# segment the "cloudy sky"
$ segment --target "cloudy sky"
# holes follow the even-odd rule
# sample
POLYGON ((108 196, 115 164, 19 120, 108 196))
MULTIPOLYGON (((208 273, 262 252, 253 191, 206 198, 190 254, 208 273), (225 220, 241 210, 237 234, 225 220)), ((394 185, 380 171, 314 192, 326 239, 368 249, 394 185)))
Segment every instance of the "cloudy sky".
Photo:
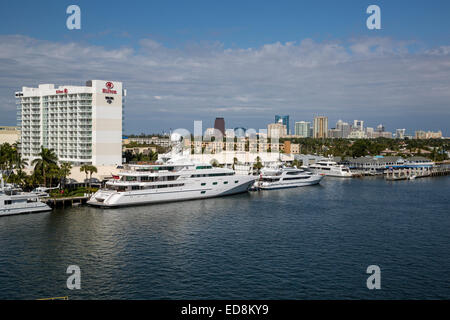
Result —
POLYGON ((16 121, 14 93, 23 86, 36 86, 40 83, 83 85, 87 79, 121 80, 128 91, 125 110, 125 132, 130 133, 154 133, 179 128, 193 129, 193 120, 203 120, 204 128, 212 126, 215 116, 225 117, 227 127, 265 128, 276 114, 290 114, 291 122, 303 120, 311 121, 314 115, 328 115, 331 128, 338 119, 351 122, 360 118, 373 127, 382 122, 389 131, 405 127, 410 134, 418 129, 441 130, 450 137, 450 1, 395 1, 395 4, 383 1, 349 1, 340 5, 333 1, 279 1, 263 5, 256 1, 230 1, 213 3, 209 1, 109 2, 92 4, 82 1, 75 2, 81 7, 81 30, 67 30, 66 25, 66 9, 70 2, 56 1, 2 3, 0 13, 0 125, 14 125, 16 121), (382 30, 367 30, 365 9, 371 4, 377 4, 381 7, 382 30))

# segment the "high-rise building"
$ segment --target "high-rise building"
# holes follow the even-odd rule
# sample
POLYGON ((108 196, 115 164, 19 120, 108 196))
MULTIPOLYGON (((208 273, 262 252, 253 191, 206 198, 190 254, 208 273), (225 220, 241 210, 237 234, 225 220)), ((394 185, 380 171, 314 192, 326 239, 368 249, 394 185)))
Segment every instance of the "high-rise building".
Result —
POLYGON ((314 138, 327 138, 328 132, 328 118, 324 116, 318 116, 314 118, 314 138))
POLYGON ((379 124, 376 129, 377 130, 375 131, 380 133, 385 131, 385 127, 381 124, 379 124))
POLYGON ((289 136, 291 132, 290 131, 289 119, 289 115, 285 115, 283 116, 279 115, 275 115, 275 124, 281 121, 286 127, 287 133, 289 136))
POLYGON ((287 130, 286 125, 280 122, 276 123, 270 124, 268 126, 267 133, 269 138, 281 138, 286 136, 287 134, 287 130))
POLYGON ((351 132, 351 125, 348 123, 341 120, 338 120, 336 124, 336 130, 340 131, 340 135, 339 138, 348 138, 351 132))
POLYGON ((353 130, 358 131, 364 131, 364 121, 362 120, 354 120, 353 126, 353 130))
POLYGON ((21 91, 15 93, 18 112, 18 125, 21 129, 21 154, 23 158, 27 158, 29 163, 39 156, 41 146, 54 150, 60 161, 66 161, 78 165, 86 163, 96 165, 118 165, 122 163, 123 106, 126 90, 122 88, 122 83, 115 81, 91 80, 86 82, 86 86, 60 86, 56 88, 54 84, 41 84, 36 88, 23 87, 21 91))
POLYGON ((404 139, 406 131, 406 129, 396 129, 396 132, 395 137, 398 139, 404 139))
POLYGON ((225 136, 225 123, 224 118, 218 117, 220 118, 216 118, 214 124, 214 128, 218 130, 222 133, 223 136, 225 136))
POLYGON ((311 124, 310 122, 302 121, 298 121, 300 122, 295 122, 295 135, 301 137, 305 138, 307 137, 311 137, 310 132, 311 124))

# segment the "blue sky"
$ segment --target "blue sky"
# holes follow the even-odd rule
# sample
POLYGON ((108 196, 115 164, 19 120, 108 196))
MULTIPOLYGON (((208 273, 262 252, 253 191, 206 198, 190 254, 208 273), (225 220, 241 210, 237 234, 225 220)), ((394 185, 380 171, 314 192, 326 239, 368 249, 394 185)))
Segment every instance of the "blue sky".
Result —
MULTIPOLYGON (((126 129, 127 133, 158 132, 165 129, 184 127, 191 130, 193 119, 203 120, 205 128, 211 126, 216 116, 224 116, 228 127, 242 126, 263 129, 276 113, 290 114, 292 120, 311 120, 315 114, 329 115, 331 127, 340 117, 344 120, 364 119, 371 127, 383 122, 390 131, 396 128, 442 130, 448 135, 450 76, 450 1, 274 1, 270 2, 252 1, 55 1, 15 1, 1 3, 0 15, 0 111, 10 111, 14 106, 13 92, 23 85, 34 86, 40 83, 82 83, 90 78, 122 80, 129 91, 126 108, 126 129), (68 15, 64 12, 69 4, 79 4, 82 15, 82 30, 69 30, 64 26, 68 15), (371 3, 381 7, 382 30, 367 30, 365 23, 368 15, 364 12, 371 3)), ((14 124, 15 114, 5 113, 1 123, 14 124)))

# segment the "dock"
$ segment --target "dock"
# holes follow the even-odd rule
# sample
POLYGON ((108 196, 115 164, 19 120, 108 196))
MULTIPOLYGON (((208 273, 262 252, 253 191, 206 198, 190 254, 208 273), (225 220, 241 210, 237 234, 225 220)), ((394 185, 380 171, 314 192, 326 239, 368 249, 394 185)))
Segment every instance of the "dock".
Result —
POLYGON ((385 179, 389 181, 406 180, 412 180, 417 178, 428 177, 444 176, 450 174, 450 163, 446 162, 441 162, 443 163, 438 163, 434 166, 429 168, 425 167, 409 168, 399 168, 389 169, 385 171, 385 179))
POLYGON ((53 208, 60 207, 64 208, 70 206, 77 206, 86 203, 90 197, 90 195, 84 195, 86 196, 71 197, 51 198, 44 198, 40 200, 53 208))

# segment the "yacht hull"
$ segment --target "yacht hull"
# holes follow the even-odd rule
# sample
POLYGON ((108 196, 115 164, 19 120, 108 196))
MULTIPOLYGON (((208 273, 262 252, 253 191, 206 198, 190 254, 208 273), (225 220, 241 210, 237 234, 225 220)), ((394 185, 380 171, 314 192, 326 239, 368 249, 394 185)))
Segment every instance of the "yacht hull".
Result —
POLYGON ((315 185, 319 184, 320 182, 323 178, 323 176, 318 176, 320 177, 314 177, 307 181, 303 181, 299 182, 291 183, 282 182, 278 183, 271 183, 255 185, 256 189, 267 190, 281 189, 288 188, 292 188, 308 186, 315 185))
POLYGON ((47 205, 43 203, 40 204, 34 207, 21 207, 4 209, 4 208, 0 209, 0 216, 6 216, 23 214, 34 213, 44 212, 51 211, 51 208, 47 205))
POLYGON ((184 187, 177 190, 143 190, 124 192, 117 192, 105 190, 99 190, 90 198, 87 204, 93 206, 107 208, 142 205, 202 199, 231 195, 240 193, 247 192, 250 186, 254 183, 255 177, 249 176, 232 176, 232 178, 213 179, 218 181, 218 185, 213 185, 210 180, 205 186, 201 186, 201 183, 195 183, 189 188, 184 187))

